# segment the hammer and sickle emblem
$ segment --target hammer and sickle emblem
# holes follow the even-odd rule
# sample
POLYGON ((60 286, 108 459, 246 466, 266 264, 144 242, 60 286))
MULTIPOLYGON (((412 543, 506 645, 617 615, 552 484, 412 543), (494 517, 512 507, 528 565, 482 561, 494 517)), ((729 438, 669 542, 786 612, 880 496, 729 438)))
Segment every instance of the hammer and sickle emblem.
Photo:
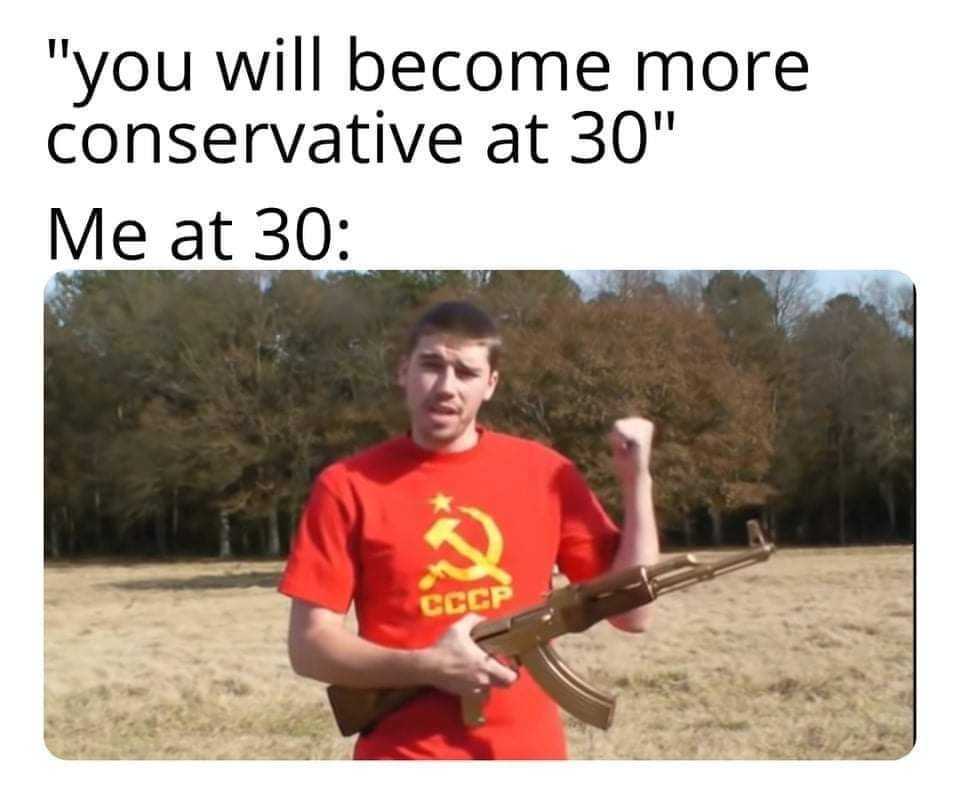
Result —
POLYGON ((482 552, 475 548, 455 531, 460 523, 460 519, 447 517, 437 519, 425 535, 426 542, 435 550, 446 544, 472 564, 468 567, 459 567, 443 559, 429 566, 427 574, 419 581, 420 591, 429 591, 441 577, 448 577, 460 581, 476 581, 488 575, 502 585, 511 585, 512 577, 498 566, 503 550, 503 538, 493 519, 481 510, 473 507, 458 507, 460 512, 479 522, 483 528, 488 540, 486 552, 482 552))

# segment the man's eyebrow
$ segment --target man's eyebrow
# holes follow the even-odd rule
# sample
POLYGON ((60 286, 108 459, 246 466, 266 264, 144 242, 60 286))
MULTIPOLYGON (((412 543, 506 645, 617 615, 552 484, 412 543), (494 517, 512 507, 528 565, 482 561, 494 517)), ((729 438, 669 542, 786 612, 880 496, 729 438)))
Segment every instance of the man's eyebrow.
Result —
MULTIPOLYGON (((447 364, 448 361, 445 355, 439 352, 431 350, 425 350, 417 355, 418 361, 438 361, 447 364)), ((458 369, 478 374, 482 372, 482 367, 477 365, 470 364, 458 358, 451 362, 458 369)))

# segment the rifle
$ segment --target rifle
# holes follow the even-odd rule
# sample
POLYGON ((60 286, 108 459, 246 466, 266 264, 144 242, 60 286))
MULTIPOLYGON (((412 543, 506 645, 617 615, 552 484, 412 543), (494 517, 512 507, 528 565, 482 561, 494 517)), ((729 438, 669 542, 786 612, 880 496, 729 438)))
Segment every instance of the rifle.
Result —
MULTIPOLYGON (((550 641, 564 634, 582 632, 603 619, 618 615, 651 602, 657 597, 768 559, 775 547, 765 540, 756 520, 747 522, 750 549, 708 562, 701 562, 692 554, 673 557, 655 565, 630 567, 589 581, 572 584, 549 593, 544 602, 511 616, 479 623, 471 631, 472 638, 486 653, 510 658, 527 669, 540 686, 565 710, 589 725, 607 730, 612 723, 616 698, 591 686, 573 672, 553 651, 550 641)), ((430 687, 371 689, 334 686, 328 687, 328 696, 338 726, 344 737, 368 731, 383 717, 430 687)), ((484 723, 482 698, 461 697, 461 713, 465 725, 476 726, 484 723)))

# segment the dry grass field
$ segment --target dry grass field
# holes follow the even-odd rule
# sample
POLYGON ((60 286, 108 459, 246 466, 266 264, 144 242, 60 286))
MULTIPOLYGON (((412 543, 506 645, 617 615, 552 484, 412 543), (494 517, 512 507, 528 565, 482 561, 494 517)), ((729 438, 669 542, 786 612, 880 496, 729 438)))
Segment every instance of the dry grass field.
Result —
MULTIPOLYGON (((653 631, 632 637, 601 625, 582 636, 568 636, 557 647, 576 671, 619 697, 614 728, 603 733, 567 717, 571 757, 594 759, 894 759, 911 750, 913 730, 913 635, 912 550, 903 546, 838 550, 782 550, 769 562, 663 598, 653 631)), ((288 667, 285 646, 288 601, 275 591, 280 562, 192 562, 118 565, 51 565, 45 570, 45 738, 50 752, 67 759, 320 759, 349 757, 353 743, 338 736, 321 686, 295 677, 288 667)))

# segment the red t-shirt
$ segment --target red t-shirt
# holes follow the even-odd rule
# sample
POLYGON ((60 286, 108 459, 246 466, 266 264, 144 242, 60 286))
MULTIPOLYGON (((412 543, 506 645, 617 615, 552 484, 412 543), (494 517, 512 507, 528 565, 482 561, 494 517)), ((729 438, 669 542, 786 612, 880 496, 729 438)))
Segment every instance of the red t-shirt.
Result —
MULTIPOLYGON (((450 455, 424 451, 408 437, 397 438, 330 466, 317 477, 279 588, 285 595, 344 614, 355 603, 360 636, 378 644, 403 649, 423 648, 435 643, 452 623, 471 610, 490 619, 510 614, 542 601, 555 562, 572 581, 584 580, 607 570, 619 541, 619 532, 570 460, 537 443, 482 429, 475 448, 450 455)), ((457 697, 431 689, 385 718, 356 742, 355 758, 471 758, 542 759, 566 757, 565 737, 557 706, 524 671, 510 688, 493 690, 484 711, 487 724, 473 729, 463 726, 457 697)))

